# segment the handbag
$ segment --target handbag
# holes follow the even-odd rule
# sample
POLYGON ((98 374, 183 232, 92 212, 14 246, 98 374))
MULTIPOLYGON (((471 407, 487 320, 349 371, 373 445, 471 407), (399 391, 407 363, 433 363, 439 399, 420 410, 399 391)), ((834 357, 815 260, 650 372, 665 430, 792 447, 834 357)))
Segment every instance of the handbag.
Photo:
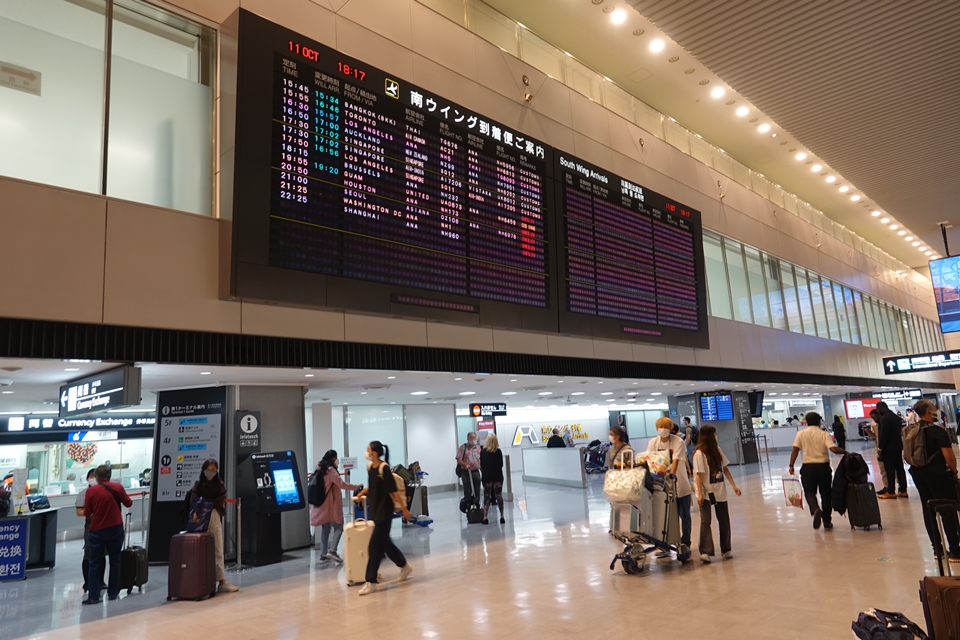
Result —
POLYGON ((201 497, 197 497, 193 502, 190 509, 186 529, 187 533, 205 532, 208 530, 212 514, 214 507, 214 503, 201 497))
POLYGON ((782 477, 783 487, 783 492, 787 507, 794 507, 803 509, 803 491, 801 485, 800 480, 794 476, 786 475, 782 477))
POLYGON ((29 510, 32 512, 51 508, 49 500, 46 495, 29 495, 27 499, 29 510))
POLYGON ((610 468, 606 473, 604 485, 604 493, 608 501, 612 504, 632 504, 640 501, 641 492, 645 490, 646 477, 648 473, 646 469, 634 465, 633 455, 630 456, 630 467, 623 466, 625 452, 620 454, 621 468, 610 468))

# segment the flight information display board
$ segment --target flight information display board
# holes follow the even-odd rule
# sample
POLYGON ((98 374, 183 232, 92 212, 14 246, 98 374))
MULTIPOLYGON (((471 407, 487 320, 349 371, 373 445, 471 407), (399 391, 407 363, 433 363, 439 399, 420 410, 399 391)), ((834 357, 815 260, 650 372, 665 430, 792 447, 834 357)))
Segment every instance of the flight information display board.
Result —
POLYGON ((623 178, 571 156, 557 152, 557 174, 560 185, 556 200, 560 204, 563 218, 561 244, 566 263, 561 298, 565 311, 581 317, 561 317, 561 331, 571 326, 590 324, 598 335, 649 339, 686 337, 682 344, 698 347, 707 338, 703 280, 702 230, 699 212, 623 178))
POLYGON ((706 422, 734 419, 734 410, 732 396, 728 394, 720 395, 703 395, 700 397, 701 421, 706 422))
MULTIPOLYGON (((241 91, 251 83, 268 92, 271 108, 249 127, 270 132, 270 152, 257 158, 260 172, 269 170, 269 225, 258 225, 270 240, 265 266, 390 285, 390 303, 478 314, 478 299, 544 309, 552 306, 547 223, 548 195, 552 188, 552 150, 543 143, 429 91, 248 14, 244 15, 249 31, 241 31, 241 91), (269 76, 247 74, 249 57, 257 55, 256 68, 262 68, 264 55, 270 58, 269 76), (452 296, 417 295, 414 289, 452 296)), ((247 133, 238 126, 238 139, 247 133)))
MULTIPOLYGON (((432 92, 240 9, 237 28, 236 116, 234 154, 230 296, 240 299, 450 321, 467 324, 645 341, 701 348, 709 347, 700 212, 563 153, 507 124, 432 92)), ((225 96, 232 95, 231 76, 225 72, 225 96)))

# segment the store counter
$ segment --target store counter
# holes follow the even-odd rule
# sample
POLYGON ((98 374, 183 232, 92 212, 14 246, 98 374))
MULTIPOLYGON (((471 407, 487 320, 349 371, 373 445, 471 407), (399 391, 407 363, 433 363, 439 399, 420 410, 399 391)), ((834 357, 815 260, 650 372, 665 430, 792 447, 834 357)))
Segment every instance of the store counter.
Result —
MULTIPOLYGON (((84 527, 84 518, 76 514, 75 508, 76 495, 49 496, 52 510, 62 510, 57 533, 57 542, 82 539, 84 527)), ((122 507, 125 522, 127 513, 132 514, 131 531, 145 530, 149 519, 149 494, 142 489, 135 489, 127 492, 133 503, 131 508, 122 507)))
POLYGON ((780 427, 760 428, 756 428, 754 432, 757 435, 767 435, 767 445, 770 450, 790 450, 796 438, 798 431, 797 427, 787 426, 780 427))
POLYGON ((523 482, 535 482, 582 488, 586 488, 586 474, 583 453, 579 447, 565 448, 529 447, 522 449, 523 469, 523 482))
MULTIPOLYGON (((27 550, 26 569, 54 568, 56 561, 56 551, 58 516, 59 509, 47 509, 38 511, 19 514, 11 513, 9 518, 24 518, 28 521, 27 530, 27 550)), ((0 524, 6 519, 0 517, 0 524)))

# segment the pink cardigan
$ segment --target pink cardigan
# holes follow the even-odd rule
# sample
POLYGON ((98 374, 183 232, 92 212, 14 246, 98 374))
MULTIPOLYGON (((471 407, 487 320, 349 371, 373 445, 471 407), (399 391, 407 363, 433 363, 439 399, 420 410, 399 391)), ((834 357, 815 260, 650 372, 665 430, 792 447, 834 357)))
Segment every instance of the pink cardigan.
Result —
POLYGON ((331 467, 327 471, 323 481, 326 493, 326 498, 320 507, 310 506, 310 525, 315 526, 321 526, 328 523, 344 524, 343 512, 342 489, 354 491, 360 488, 360 485, 355 485, 344 482, 336 469, 331 467))

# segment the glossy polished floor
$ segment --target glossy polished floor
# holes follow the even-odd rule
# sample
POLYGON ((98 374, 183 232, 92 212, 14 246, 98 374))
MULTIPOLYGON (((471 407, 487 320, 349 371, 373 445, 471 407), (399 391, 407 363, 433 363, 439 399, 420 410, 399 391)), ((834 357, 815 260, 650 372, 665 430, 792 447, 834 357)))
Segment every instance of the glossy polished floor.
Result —
MULTIPOLYGON (((438 495, 430 502, 435 524, 427 529, 393 527, 394 536, 416 570, 410 583, 396 584, 397 570, 387 561, 382 572, 388 583, 380 592, 364 597, 345 585, 341 568, 315 568, 312 550, 291 554, 284 563, 231 576, 244 590, 207 601, 166 603, 165 567, 153 567, 146 590, 96 607, 81 607, 77 543, 62 544, 56 570, 31 573, 28 580, 0 587, 0 638, 168 638, 178 636, 244 639, 383 636, 421 638, 526 637, 641 638, 850 638, 850 624, 860 610, 871 607, 900 611, 921 624, 923 617, 917 594, 919 578, 937 573, 912 486, 909 500, 881 501, 883 530, 851 531, 842 517, 833 531, 813 531, 808 513, 784 507, 780 479, 786 467, 786 455, 771 455, 771 463, 733 470, 744 496, 731 496, 734 559, 703 566, 698 560, 682 567, 675 561, 655 560, 649 576, 632 576, 608 567, 619 546, 607 535, 609 508, 602 496, 602 477, 593 477, 587 491, 536 485, 515 488, 516 500, 507 506, 507 525, 466 525, 452 493, 438 495)), ((855 441, 848 446, 854 451, 866 445, 855 441)), ((694 516, 694 544, 699 522, 694 516)))

